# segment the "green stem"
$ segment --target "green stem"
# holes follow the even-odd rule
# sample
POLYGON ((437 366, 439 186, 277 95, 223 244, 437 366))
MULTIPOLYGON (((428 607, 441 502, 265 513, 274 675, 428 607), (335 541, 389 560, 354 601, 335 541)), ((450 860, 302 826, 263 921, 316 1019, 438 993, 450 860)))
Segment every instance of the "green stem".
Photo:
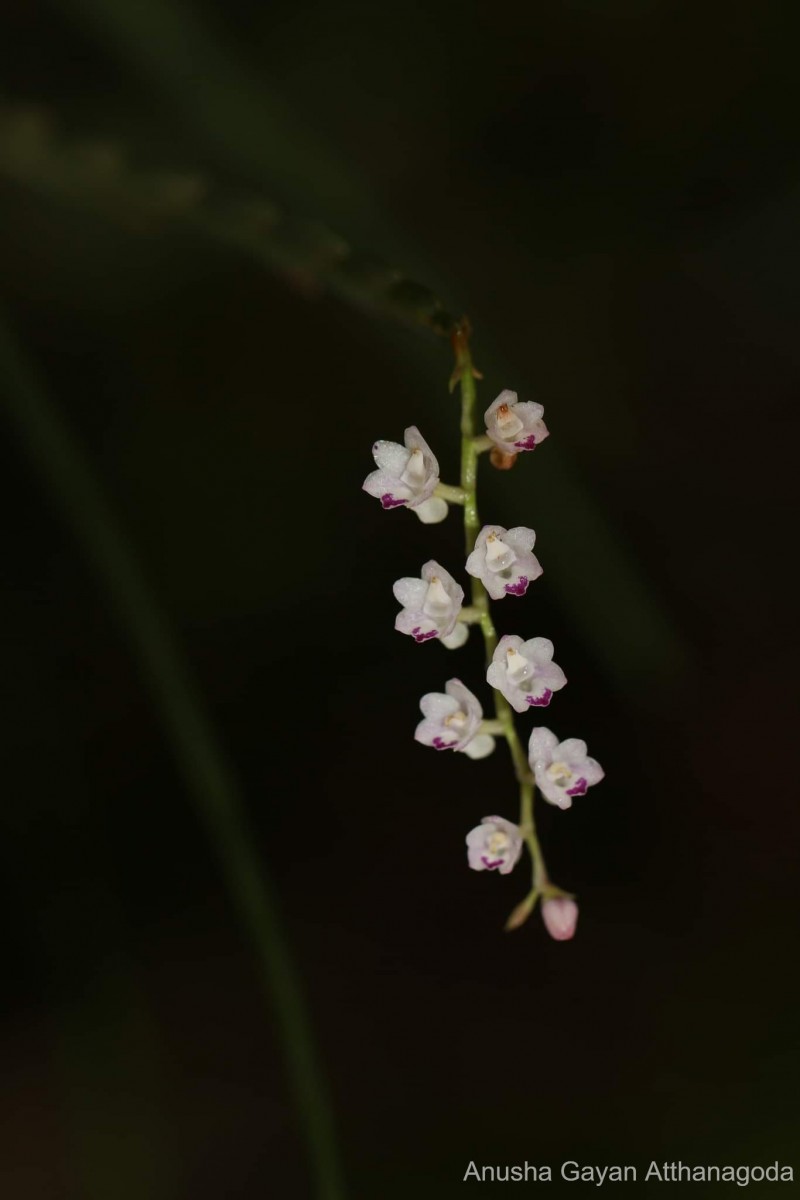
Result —
POLYGON ((548 880, 546 865, 538 838, 536 834, 533 812, 534 790, 533 781, 521 784, 521 801, 520 824, 526 844, 531 855, 533 870, 532 882, 534 890, 541 891, 547 886, 548 880))
POLYGON ((462 488, 450 485, 439 483, 434 490, 434 495, 443 499, 450 503, 461 505, 465 504, 465 494, 462 488))
POLYGON ((305 1128, 319 1200, 342 1200, 344 1193, 327 1094, 320 1072, 301 989, 284 940, 271 891, 254 852, 239 789, 219 748, 197 692, 137 560, 77 442, 45 394, 5 325, 0 319, 0 368, 4 383, 1 393, 10 419, 44 485, 107 592, 110 601, 135 650, 144 679, 200 819, 217 854, 232 897, 253 944, 263 979, 271 998, 284 1048, 292 1090, 305 1128))
MULTIPOLYGON (((461 422, 462 447, 461 456, 461 485, 464 495, 464 528, 467 555, 473 550, 480 528, 477 500, 477 461, 487 439, 475 436, 474 419, 476 400, 476 374, 469 346, 469 330, 465 323, 457 327, 452 338, 456 364, 453 378, 460 384, 462 405, 461 422)), ((534 889, 547 883, 547 874, 542 850, 536 833, 533 812, 535 785, 524 749, 518 735, 511 706, 501 692, 494 689, 495 727, 507 740, 516 778, 520 787, 520 826, 532 858, 534 889)), ((480 626, 484 637, 487 666, 491 663, 498 641, 490 610, 488 594, 480 579, 473 578, 471 586, 472 608, 480 613, 480 626)))

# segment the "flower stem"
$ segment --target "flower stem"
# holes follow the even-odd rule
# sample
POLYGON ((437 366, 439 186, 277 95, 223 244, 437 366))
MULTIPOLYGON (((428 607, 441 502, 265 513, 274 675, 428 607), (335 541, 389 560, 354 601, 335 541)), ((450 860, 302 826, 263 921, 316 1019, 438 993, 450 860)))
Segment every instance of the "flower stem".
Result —
POLYGON ((440 482, 434 490, 434 495, 441 498, 450 503, 461 505, 465 504, 465 494, 462 488, 450 485, 444 484, 440 482))
POLYGON ((540 844, 536 832, 533 814, 534 782, 522 782, 520 791, 521 795, 520 827, 527 846, 531 855, 533 871, 532 880, 534 889, 541 891, 546 887, 548 880, 546 866, 540 844))
MULTIPOLYGON (((469 344, 470 330, 467 321, 461 321, 451 335, 456 364, 453 377, 460 385, 462 406, 461 419, 462 450, 461 457, 461 486, 464 496, 464 528, 467 555, 473 551, 480 527, 477 505, 477 467, 479 454, 486 448, 487 438, 475 435, 476 375, 469 344)), ((516 778, 520 787, 520 827, 532 858, 534 888, 539 889, 547 883, 547 873, 543 854, 536 832, 533 812, 535 785, 525 752, 516 729, 512 708, 501 692, 493 690, 495 717, 494 727, 507 740, 516 778)), ((484 637, 487 666, 491 663, 498 641, 490 610, 488 593, 480 579, 473 578, 471 584, 472 608, 480 613, 479 623, 484 637)))
POLYGON ((475 624, 480 624, 483 617, 482 611, 474 606, 466 606, 461 609, 458 617, 458 621, 466 625, 475 624))

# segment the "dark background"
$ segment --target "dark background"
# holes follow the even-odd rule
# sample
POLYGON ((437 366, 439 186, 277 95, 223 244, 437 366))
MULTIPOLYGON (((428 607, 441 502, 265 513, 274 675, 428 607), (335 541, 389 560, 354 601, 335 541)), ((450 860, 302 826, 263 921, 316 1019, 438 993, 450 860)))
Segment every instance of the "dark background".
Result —
MULTIPOLYGON (((1 58, 6 102, 48 112, 55 140, 93 136, 121 146, 132 170, 197 171, 218 196, 262 197, 288 215, 260 257, 184 221, 143 217, 141 198, 102 211, 87 180, 45 188, 0 164, 0 267, 5 315, 49 394, 82 442, 171 622, 242 785, 257 851, 270 874, 312 1014, 353 1197, 459 1196, 467 1163, 791 1162, 797 1131, 796 935, 798 930, 795 615, 800 179, 795 33, 783 5, 558 0, 551 4, 186 3, 6 0, 1 58), (478 763, 431 754, 411 741, 419 696, 456 673, 482 693, 478 642, 455 655, 396 636, 391 582, 435 556, 456 572, 462 552, 459 519, 425 528, 404 511, 386 514, 360 490, 374 441, 419 424, 452 482, 458 470, 457 401, 448 395, 449 345, 424 327, 398 323, 361 294, 347 302, 307 248, 313 220, 436 291, 451 312, 471 314, 485 406, 503 386, 544 403, 551 440, 507 475, 481 465, 483 519, 535 526, 544 575, 525 599, 498 610, 500 631, 551 636, 570 681, 545 721, 562 736, 584 736, 608 777, 566 815, 546 806, 539 823, 553 874, 582 904, 577 939, 556 945, 535 918, 513 936, 501 924, 526 887, 527 867, 505 879, 466 871, 463 836, 486 813, 516 814, 516 795, 504 752, 478 763)), ((123 631, 68 527, 11 433, 3 439, 2 802, 2 1193, 17 1200, 312 1196, 273 1015, 264 1008, 257 967, 123 631)))

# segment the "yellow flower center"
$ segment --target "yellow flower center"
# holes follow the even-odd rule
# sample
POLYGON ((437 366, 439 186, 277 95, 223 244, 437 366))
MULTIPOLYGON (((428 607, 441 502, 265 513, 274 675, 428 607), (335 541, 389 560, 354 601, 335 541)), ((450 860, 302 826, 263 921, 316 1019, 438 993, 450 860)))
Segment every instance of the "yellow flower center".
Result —
POLYGON ((498 830, 491 835, 488 840, 487 847, 489 854, 493 857, 502 856, 507 850, 510 844, 510 840, 508 836, 505 832, 498 830))
POLYGON ((553 762, 547 769, 546 773, 549 779, 559 788, 566 788, 573 777, 573 773, 565 763, 561 762, 553 762))
POLYGON ((444 720, 445 725, 458 731, 463 730, 468 720, 466 713, 459 709, 444 720))

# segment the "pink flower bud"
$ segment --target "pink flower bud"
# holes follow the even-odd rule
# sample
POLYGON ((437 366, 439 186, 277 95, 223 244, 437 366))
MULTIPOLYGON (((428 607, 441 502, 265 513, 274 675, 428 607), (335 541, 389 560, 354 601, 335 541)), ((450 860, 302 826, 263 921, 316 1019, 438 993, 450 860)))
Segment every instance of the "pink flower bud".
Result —
POLYGON ((574 900, 563 897, 546 899, 542 906, 542 915, 546 929, 552 938, 556 940, 569 940, 574 936, 579 910, 574 900))

